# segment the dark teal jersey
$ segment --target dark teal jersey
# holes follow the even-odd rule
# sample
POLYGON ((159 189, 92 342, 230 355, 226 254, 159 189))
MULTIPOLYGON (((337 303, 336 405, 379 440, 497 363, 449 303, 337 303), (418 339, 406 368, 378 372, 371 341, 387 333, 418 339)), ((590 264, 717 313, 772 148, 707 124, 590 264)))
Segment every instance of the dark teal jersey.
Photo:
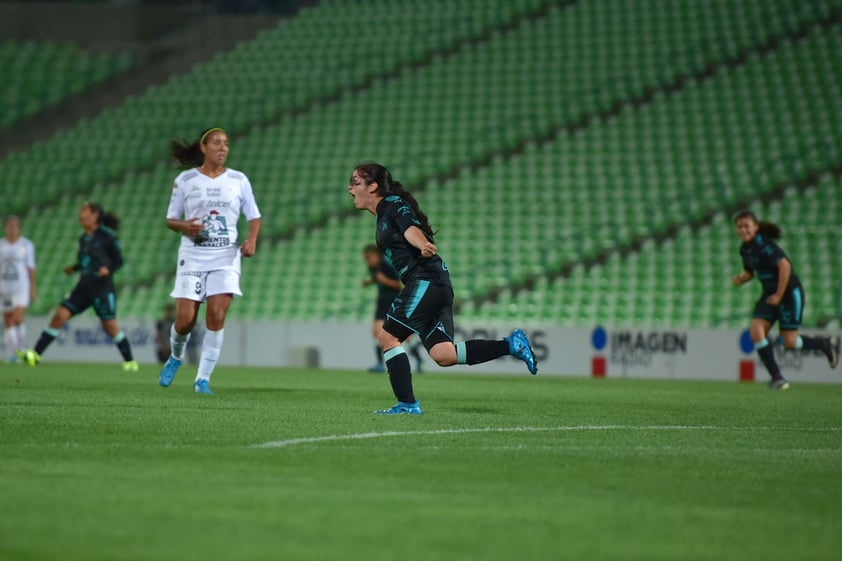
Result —
POLYGON ((89 278, 97 278, 101 267, 106 266, 112 275, 123 265, 123 259, 119 241, 114 231, 106 227, 100 227, 92 233, 80 235, 76 270, 80 271, 82 279, 89 278))
POLYGON ((376 242, 378 246, 393 265, 405 285, 411 280, 426 280, 437 284, 450 286, 450 278, 444 261, 437 255, 430 258, 421 257, 421 251, 410 244, 404 236, 405 231, 414 225, 420 228, 421 224, 410 205, 399 196, 393 195, 382 199, 376 208, 377 222, 376 242))
MULTIPOLYGON (((762 285, 764 294, 771 295, 777 291, 778 281, 778 265, 781 260, 788 257, 784 251, 771 239, 758 232, 752 241, 741 244, 740 253, 745 271, 755 275, 762 285)), ((793 266, 787 288, 787 292, 801 285, 793 266)))

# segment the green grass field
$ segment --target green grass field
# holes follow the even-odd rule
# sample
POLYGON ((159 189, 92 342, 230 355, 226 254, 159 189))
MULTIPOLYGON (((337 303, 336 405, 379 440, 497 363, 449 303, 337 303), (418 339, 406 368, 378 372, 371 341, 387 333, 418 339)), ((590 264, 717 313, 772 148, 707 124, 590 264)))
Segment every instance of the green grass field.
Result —
POLYGON ((182 372, 168 391, 158 387, 154 365, 130 376, 114 366, 57 365, 46 362, 36 369, 4 366, 0 372, 0 559, 264 560, 269 559, 553 560, 558 559, 839 559, 842 540, 842 387, 797 384, 788 392, 772 393, 763 386, 713 383, 439 375, 417 378, 417 391, 425 411, 424 417, 379 417, 369 411, 392 404, 386 377, 359 372, 219 368, 214 378, 215 397, 191 393, 192 369, 182 372), (254 447, 272 441, 282 446, 254 447))

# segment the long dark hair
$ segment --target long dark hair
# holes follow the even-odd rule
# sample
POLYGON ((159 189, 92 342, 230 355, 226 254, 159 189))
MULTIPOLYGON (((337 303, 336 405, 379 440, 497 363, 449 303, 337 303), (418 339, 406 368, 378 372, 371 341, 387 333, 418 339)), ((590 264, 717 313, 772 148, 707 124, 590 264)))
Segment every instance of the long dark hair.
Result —
POLYGON ((115 231, 119 229, 120 220, 113 212, 107 211, 98 203, 94 202, 86 202, 85 205, 93 212, 98 214, 98 224, 106 227, 115 231))
POLYGON ((748 218, 755 222, 758 226, 758 232, 771 239, 778 239, 782 237, 782 231, 779 226, 771 222, 759 220, 757 216, 751 211, 747 210, 743 210, 734 215, 734 221, 735 223, 742 219, 748 218))
POLYGON ((421 223, 420 228, 432 242, 436 233, 432 228, 427 217, 421 210, 418 202, 412 194, 407 191, 400 182, 393 179, 391 173, 385 166, 373 162, 369 162, 358 165, 354 170, 369 184, 376 182, 378 184, 377 195, 385 196, 396 195, 408 203, 421 223))
POLYGON ((206 129, 201 132, 198 139, 191 143, 182 139, 173 139, 170 144, 170 149, 173 156, 186 168, 200 167, 203 163, 204 159, 204 155, 201 150, 201 144, 206 144, 208 136, 213 132, 219 131, 224 133, 223 129, 216 127, 212 127, 206 129))

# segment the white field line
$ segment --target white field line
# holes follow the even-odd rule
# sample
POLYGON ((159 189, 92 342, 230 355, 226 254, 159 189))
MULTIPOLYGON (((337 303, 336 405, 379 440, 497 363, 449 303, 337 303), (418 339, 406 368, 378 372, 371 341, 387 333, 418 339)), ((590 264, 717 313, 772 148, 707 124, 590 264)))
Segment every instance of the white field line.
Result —
POLYGON ((566 426, 544 427, 523 426, 519 427, 498 427, 464 428, 411 431, 393 431, 373 432, 339 435, 338 434, 312 437, 303 437, 271 441, 250 446, 254 448, 282 448, 299 445, 328 442, 362 440, 397 437, 434 435, 483 433, 530 432, 614 431, 690 431, 694 430, 709 431, 740 430, 791 430, 813 432, 833 432, 842 431, 842 427, 823 427, 813 428, 760 426, 756 427, 728 427, 708 425, 570 425, 566 426))
POLYGON ((694 430, 721 430, 721 427, 711 426, 667 425, 637 426, 633 425, 573 425, 569 426, 543 427, 492 427, 443 429, 419 431, 392 431, 374 432, 340 435, 331 435, 312 437, 304 437, 272 441, 251 446, 257 448, 280 448, 304 444, 353 440, 360 440, 395 437, 411 436, 505 432, 543 432, 588 431, 618 431, 622 430, 645 431, 653 431, 662 430, 671 431, 694 430))

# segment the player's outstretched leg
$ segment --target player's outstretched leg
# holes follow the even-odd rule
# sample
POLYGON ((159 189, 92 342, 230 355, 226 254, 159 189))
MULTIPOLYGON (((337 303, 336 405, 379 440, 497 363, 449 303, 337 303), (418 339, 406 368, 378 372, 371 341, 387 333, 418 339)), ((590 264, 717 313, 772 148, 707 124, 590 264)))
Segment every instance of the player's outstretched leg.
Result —
POLYGON ((159 384, 163 387, 168 387, 172 382, 178 370, 181 366, 183 362, 183 357, 185 348, 190 338, 190 333, 184 334, 177 333, 173 325, 170 332, 171 354, 162 368, 159 377, 159 384))
POLYGON ((533 375, 537 373, 537 362, 529 340, 524 331, 516 329, 510 335, 499 340, 470 340, 455 344, 455 357, 450 356, 451 351, 445 346, 444 352, 439 352, 438 345, 432 349, 430 353, 434 360, 441 366, 451 366, 455 364, 475 365, 495 360, 504 356, 510 355, 521 360, 526 364, 529 371, 533 375))

